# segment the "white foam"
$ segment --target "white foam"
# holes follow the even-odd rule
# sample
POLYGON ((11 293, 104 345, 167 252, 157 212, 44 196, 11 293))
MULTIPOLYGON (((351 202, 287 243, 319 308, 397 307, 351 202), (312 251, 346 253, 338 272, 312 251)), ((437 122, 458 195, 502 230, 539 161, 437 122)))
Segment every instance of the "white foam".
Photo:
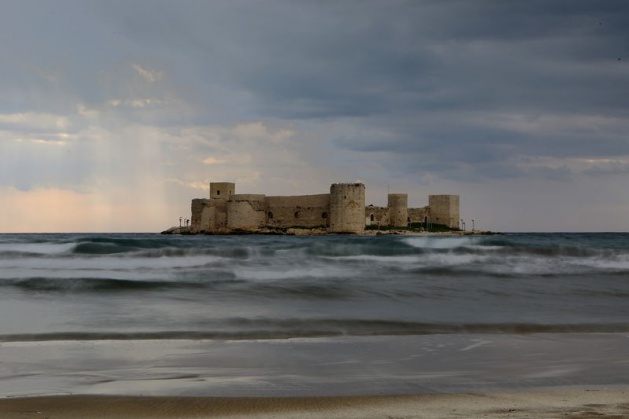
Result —
POLYGON ((572 261, 573 265, 588 267, 597 269, 614 270, 629 270, 629 257, 625 256, 620 256, 613 258, 597 258, 579 259, 572 261))
POLYGON ((265 281, 270 280, 276 280, 300 278, 319 278, 342 277, 350 277, 356 274, 353 270, 338 269, 331 267, 313 267, 305 267, 294 269, 273 269, 237 268, 232 272, 240 279, 265 281))
POLYGON ((115 277, 115 273, 134 271, 132 276, 137 277, 140 273, 150 271, 154 276, 156 271, 164 273, 171 269, 200 267, 223 260, 223 258, 205 255, 196 256, 166 257, 151 258, 106 256, 102 257, 78 257, 53 259, 32 257, 9 259, 0 259, 0 278, 25 278, 37 276, 52 277, 83 277, 87 276, 108 278, 115 277))
POLYGON ((422 262, 427 264, 429 266, 448 266, 467 265, 481 262, 485 261, 489 258, 486 256, 470 254, 432 254, 426 255, 422 262))
POLYGON ((43 254, 61 254, 71 251, 77 244, 72 242, 70 243, 0 243, 0 252, 15 252, 20 253, 43 254))
POLYGON ((416 236, 414 237, 408 237, 401 240, 405 243, 416 248, 429 249, 453 249, 461 247, 467 247, 475 244, 479 241, 473 237, 447 236, 416 236))
POLYGON ((326 258, 331 260, 362 261, 366 261, 382 263, 407 264, 410 263, 414 263, 418 261, 419 257, 415 255, 409 256, 387 256, 365 255, 356 255, 354 256, 344 256, 328 257, 326 258))

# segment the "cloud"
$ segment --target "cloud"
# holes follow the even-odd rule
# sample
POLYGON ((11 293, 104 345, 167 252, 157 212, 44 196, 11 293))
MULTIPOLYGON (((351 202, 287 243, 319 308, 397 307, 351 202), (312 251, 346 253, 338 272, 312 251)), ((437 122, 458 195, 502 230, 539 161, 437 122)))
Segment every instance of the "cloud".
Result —
POLYGON ((163 73, 159 71, 154 71, 148 70, 144 68, 138 64, 133 64, 132 66, 134 70, 136 70, 140 76, 148 82, 150 83, 154 83, 162 79, 163 75, 163 73))
POLYGON ((54 131, 64 131, 71 125, 68 117, 61 115, 57 115, 42 113, 26 112, 24 113, 0 114, 0 127, 32 131, 45 131, 49 130, 54 131))
MULTIPOLYGON (((365 180, 370 196, 383 197, 390 183, 416 197, 426 193, 472 193, 485 197, 484 211, 499 219, 489 202, 518 193, 538 198, 507 209, 516 219, 525 219, 524 211, 537 212, 542 202, 554 193, 571 202, 596 194, 599 203, 628 195, 616 178, 626 176, 629 97, 624 91, 629 79, 629 5, 624 1, 538 0, 510 4, 487 0, 439 2, 393 1, 296 2, 273 0, 263 2, 190 0, 183 3, 161 0, 91 2, 64 0, 38 3, 10 1, 0 17, 0 74, 0 188, 13 188, 12 200, 26 195, 45 199, 44 191, 66 191, 84 198, 102 193, 122 221, 123 202, 168 217, 185 215, 191 198, 204 195, 209 180, 237 181, 239 191, 279 194, 321 193, 331 182, 365 180), (168 215, 150 208, 146 203, 171 209, 168 215)), ((563 220, 567 206, 558 206, 544 216, 563 220)), ((609 226, 625 226, 622 216, 609 217, 609 226)), ((627 200, 614 203, 614 209, 626 206, 627 200)), ((474 203, 462 194, 462 202, 474 203)))

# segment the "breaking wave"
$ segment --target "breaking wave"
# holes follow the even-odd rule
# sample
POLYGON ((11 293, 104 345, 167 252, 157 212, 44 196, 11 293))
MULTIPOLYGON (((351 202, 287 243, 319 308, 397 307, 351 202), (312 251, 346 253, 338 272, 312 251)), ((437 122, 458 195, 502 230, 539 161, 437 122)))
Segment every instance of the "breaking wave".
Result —
MULTIPOLYGON (((391 322, 375 320, 325 320, 311 321, 295 320, 273 321, 247 321, 237 319, 232 321, 233 330, 190 330, 138 332, 62 332, 0 335, 0 342, 80 341, 121 340, 200 340, 204 339, 241 340, 304 338, 349 336, 390 336, 452 334, 542 334, 551 333, 555 334, 566 333, 629 333, 629 324, 625 323, 600 325, 601 324, 526 324, 510 323, 488 324, 429 324, 406 322, 391 322), (244 325, 247 330, 243 330, 244 325)), ((225 323, 231 323, 228 319, 225 323)))
POLYGON ((19 330, 8 329, 14 321, 0 327, 0 340, 133 339, 268 339, 313 336, 483 333, 629 333, 629 234, 510 234, 491 236, 406 236, 402 235, 298 237, 268 236, 167 236, 143 234, 63 234, 59 235, 0 235, 0 315, 18 319, 19 330))

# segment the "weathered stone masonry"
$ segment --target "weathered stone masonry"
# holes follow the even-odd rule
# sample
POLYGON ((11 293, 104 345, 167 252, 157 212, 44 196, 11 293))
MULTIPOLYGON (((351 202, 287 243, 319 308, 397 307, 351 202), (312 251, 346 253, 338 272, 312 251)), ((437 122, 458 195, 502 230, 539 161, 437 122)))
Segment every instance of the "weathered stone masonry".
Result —
POLYGON ((367 225, 403 227, 410 223, 429 222, 447 225, 451 228, 459 228, 459 195, 429 195, 429 206, 421 208, 407 208, 408 198, 407 194, 388 194, 388 207, 365 206, 365 187, 363 183, 332 184, 328 194, 293 196, 268 196, 260 194, 235 194, 235 183, 211 182, 209 199, 193 199, 191 206, 191 233, 227 233, 235 231, 253 231, 265 228, 323 228, 332 233, 362 233, 367 225))

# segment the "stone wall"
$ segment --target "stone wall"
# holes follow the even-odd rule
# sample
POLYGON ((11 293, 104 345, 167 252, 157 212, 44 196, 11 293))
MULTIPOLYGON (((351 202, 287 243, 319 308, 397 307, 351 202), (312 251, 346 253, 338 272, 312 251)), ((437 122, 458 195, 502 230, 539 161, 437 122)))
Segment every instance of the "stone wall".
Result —
POLYGON ((318 195, 288 196, 272 196, 266 198, 266 222, 269 227, 279 227, 283 228, 294 227, 327 227, 329 222, 330 202, 330 194, 320 194, 318 195))
POLYGON ((265 195, 253 194, 232 194, 227 204, 227 227, 230 229, 241 229, 246 230, 264 227, 266 223, 265 199, 265 195))
POLYGON ((431 222, 430 207, 426 207, 418 208, 408 208, 408 218, 410 218, 412 223, 420 223, 431 222))
POLYGON ((190 228, 192 233, 224 232, 227 228, 227 201, 222 199, 217 200, 213 199, 193 199, 191 205, 191 221, 190 228))
POLYGON ((229 197, 235 193, 235 184, 226 182, 212 182, 210 185, 210 199, 196 199, 192 200, 191 209, 191 221, 190 230, 194 233, 204 233, 225 232, 228 227, 228 215, 227 204, 229 197))
POLYGON ((371 205, 365 208, 365 224, 369 226, 371 225, 378 226, 389 226, 389 208, 385 207, 378 207, 371 205))
POLYGON ((196 233, 202 232, 203 228, 206 224, 202 222, 202 213, 205 207, 209 206, 210 200, 208 199, 193 199, 191 203, 191 222, 190 226, 192 231, 196 233))

